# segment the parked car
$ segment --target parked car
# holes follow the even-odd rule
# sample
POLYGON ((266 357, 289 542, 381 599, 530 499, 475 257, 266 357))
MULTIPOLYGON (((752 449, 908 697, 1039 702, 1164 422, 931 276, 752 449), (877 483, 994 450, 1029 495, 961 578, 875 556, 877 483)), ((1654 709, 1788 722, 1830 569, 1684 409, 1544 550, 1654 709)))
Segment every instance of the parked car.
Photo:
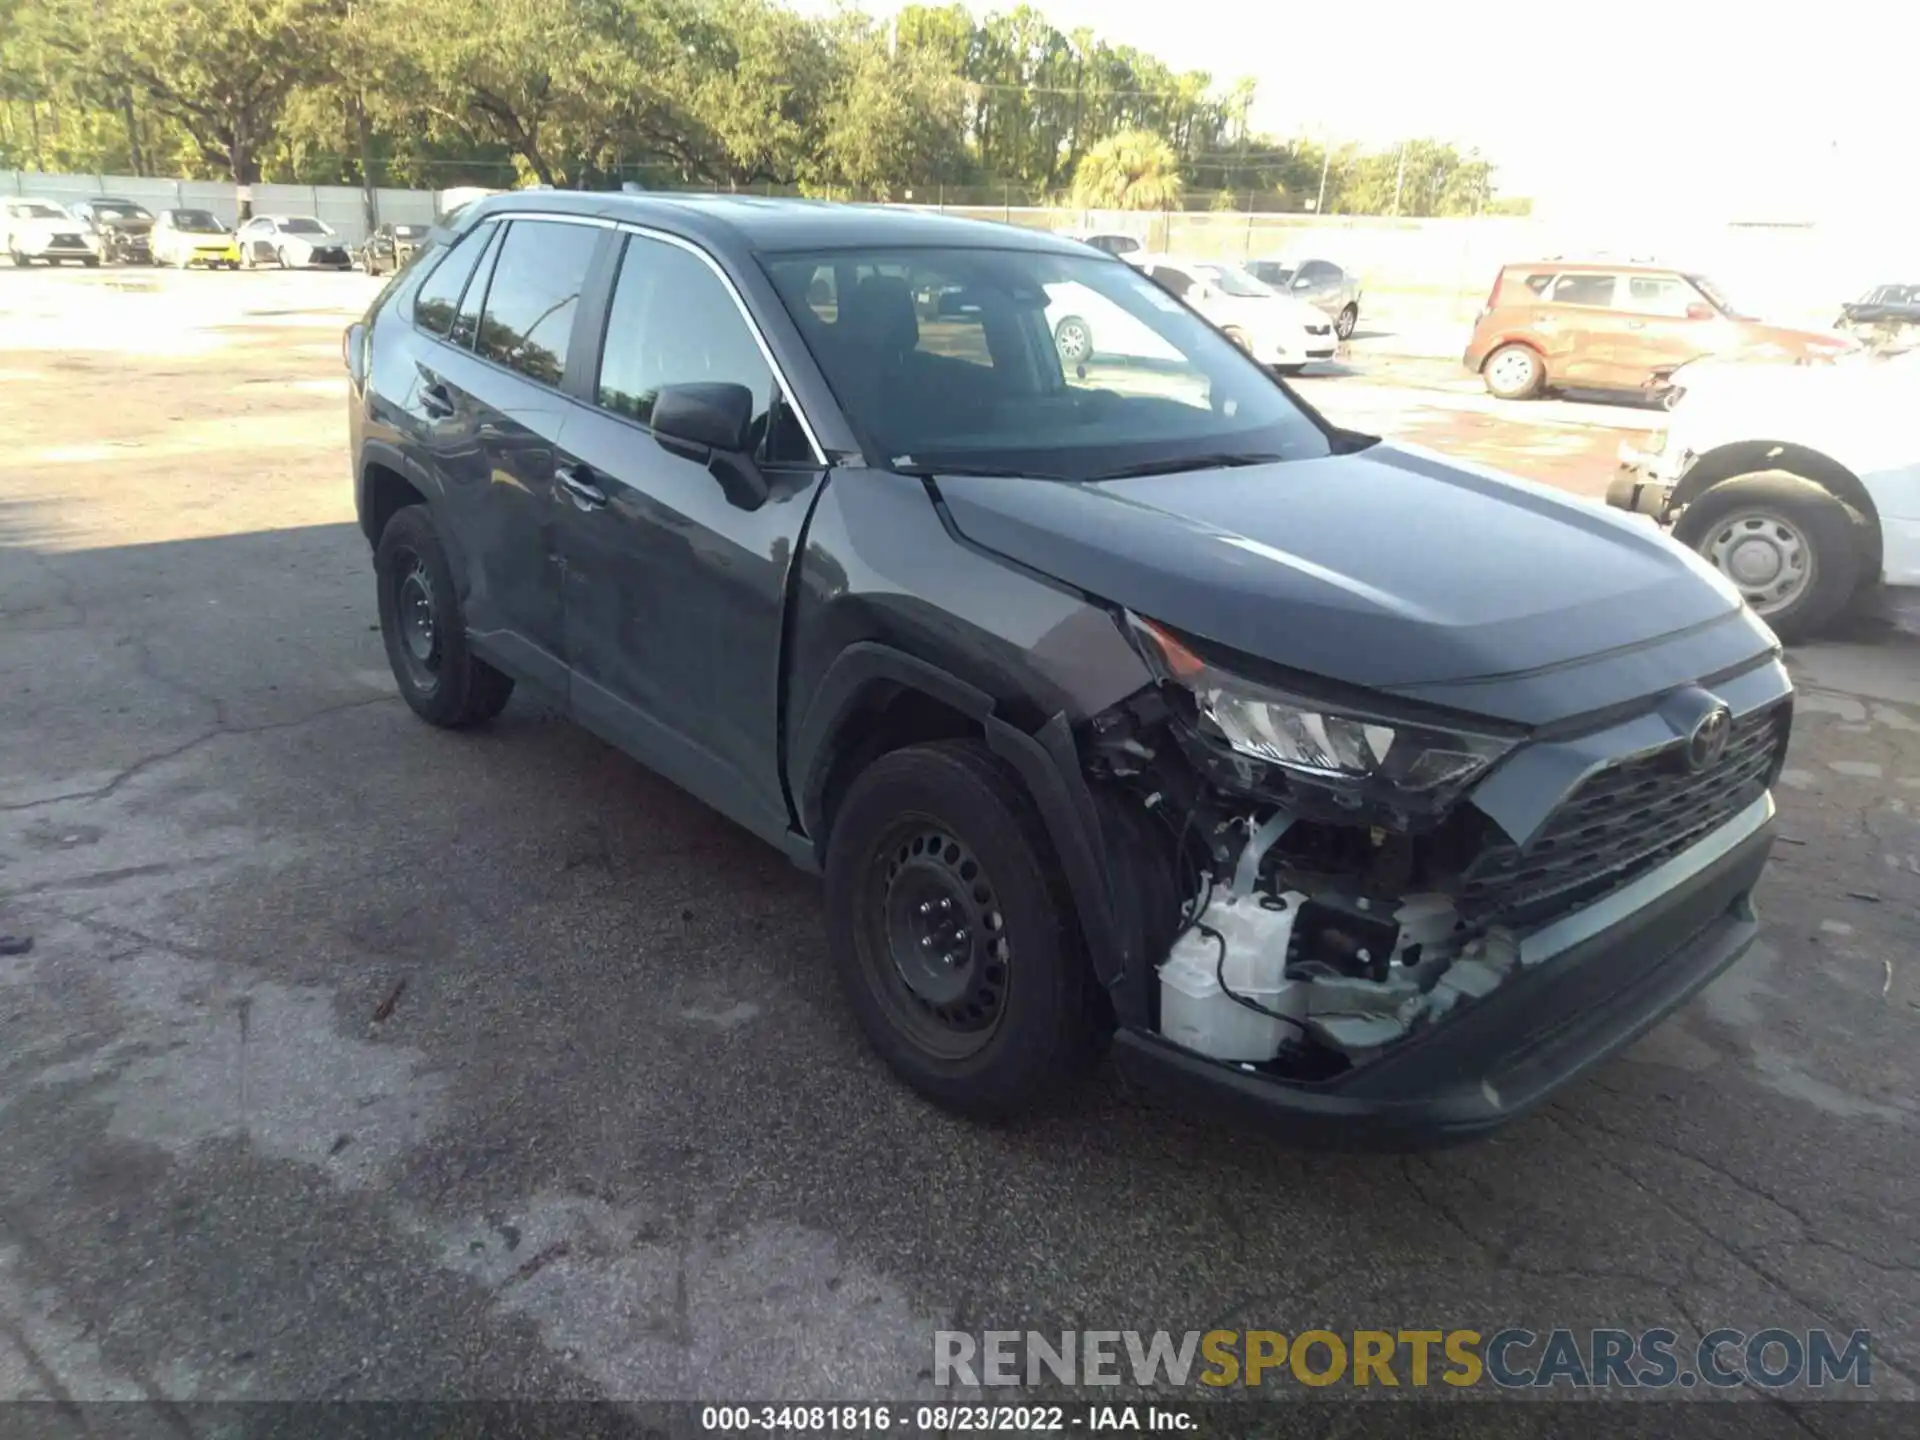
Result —
POLYGON ((90 267, 99 265, 98 242, 89 228, 58 202, 33 198, 13 198, 0 203, 0 224, 7 253, 14 267, 24 267, 39 259, 52 266, 69 259, 90 267))
POLYGON ((1327 259, 1274 256, 1249 261, 1244 268, 1254 277, 1274 288, 1315 306, 1333 319, 1335 334, 1343 341, 1351 338, 1359 318, 1362 287, 1359 275, 1327 259))
POLYGON ((350 268, 352 260, 345 242, 324 221, 308 216, 268 215, 257 216, 241 225, 236 236, 242 265, 250 270, 266 263, 284 268, 321 267, 343 269, 350 268))
POLYGON ((194 208, 169 208, 159 212, 155 219, 150 238, 155 263, 184 269, 199 263, 211 268, 235 269, 240 260, 237 238, 229 228, 209 210, 194 208))
POLYGON ((1309 363, 1332 360, 1338 349, 1331 322, 1313 306, 1275 291, 1235 264, 1198 257, 1156 255, 1135 260, 1155 283, 1193 307, 1260 363, 1290 374, 1304 370, 1309 363))
POLYGON ((1755 367, 1696 361, 1676 376, 1679 397, 1660 440, 1651 451, 1623 450, 1623 470, 1608 493, 1610 503, 1672 525, 1674 538, 1698 551, 1740 590, 1754 610, 1786 641, 1812 637, 1848 609, 1878 597, 1906 610, 1920 602, 1920 432, 1912 419, 1920 410, 1920 351, 1893 356, 1863 357, 1825 368, 1755 367))
POLYGON ((100 256, 110 263, 147 265, 153 263, 150 240, 154 217, 145 207, 129 199, 113 196, 94 196, 74 203, 70 208, 74 216, 86 223, 97 238, 100 256))
POLYGON ((760 200, 542 192, 478 201, 343 337, 357 515, 372 552, 380 628, 401 696, 427 722, 456 728, 489 720, 521 684, 825 878, 830 962, 867 1038, 906 1081, 949 1108, 991 1116, 1057 1100, 1109 1036, 1123 1067, 1217 1109, 1253 1110, 1300 1138, 1347 1146, 1466 1137, 1521 1113, 1635 1039, 1749 947, 1793 700, 1772 636, 1717 574, 1636 518, 1333 426, 1137 270, 1058 238, 944 216, 760 200), (1047 330, 1048 286, 1092 290, 1161 337, 1194 389, 1124 394, 1068 373, 1047 330), (947 294, 936 353, 914 310, 921 289, 947 294))
POLYGON ((1854 346, 1844 337, 1768 324, 1740 311, 1704 274, 1648 264, 1580 263, 1549 260, 1503 267, 1475 326, 1463 359, 1497 398, 1527 399, 1557 387, 1619 392, 1660 399, 1674 370, 1707 354, 1736 359, 1807 362, 1831 359, 1854 346))
POLYGON ((1063 232, 1063 238, 1071 239, 1117 257, 1122 257, 1142 254, 1145 249, 1144 243, 1134 236, 1116 232, 1082 231, 1063 232))
POLYGON ((425 242, 430 230, 429 225, 382 223, 357 249, 358 264, 368 275, 379 275, 393 272, 402 267, 425 242))
POLYGON ((1860 298, 1843 306, 1838 327, 1854 334, 1870 345, 1883 346, 1906 344, 1920 327, 1920 285, 1891 284, 1875 286, 1860 298))

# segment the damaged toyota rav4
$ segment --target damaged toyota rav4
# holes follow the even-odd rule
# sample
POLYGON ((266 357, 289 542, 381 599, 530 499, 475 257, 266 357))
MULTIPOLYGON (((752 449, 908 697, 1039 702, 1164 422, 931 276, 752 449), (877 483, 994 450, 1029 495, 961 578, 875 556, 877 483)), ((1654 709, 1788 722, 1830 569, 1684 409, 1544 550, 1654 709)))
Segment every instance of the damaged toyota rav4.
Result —
POLYGON ((823 876, 832 963, 867 1038, 906 1082, 955 1111, 1000 1116, 1052 1099, 1108 1046, 1125 1071, 1208 1108, 1252 1113, 1296 1140, 1337 1146, 1421 1144, 1468 1137, 1512 1118, 1646 1031, 1749 947, 1793 701, 1774 637, 1706 563, 1633 518, 1328 423, 1179 300, 1124 263, 1047 235, 941 217, 787 201, 550 193, 490 197, 462 210, 345 337, 358 514, 374 556, 381 631, 402 696, 443 727, 488 720, 520 685, 823 876), (1132 338, 1063 357, 1047 315, 1067 300, 1132 338))

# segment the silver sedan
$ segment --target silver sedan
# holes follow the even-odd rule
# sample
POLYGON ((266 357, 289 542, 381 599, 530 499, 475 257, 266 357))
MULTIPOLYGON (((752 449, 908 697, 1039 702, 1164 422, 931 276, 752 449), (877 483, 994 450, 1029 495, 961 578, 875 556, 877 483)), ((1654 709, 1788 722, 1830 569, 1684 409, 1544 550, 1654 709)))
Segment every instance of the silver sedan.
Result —
POLYGON ((1341 340, 1350 339, 1358 322, 1362 290, 1360 276, 1327 259, 1271 256, 1249 261, 1243 267, 1264 283, 1315 306, 1333 319, 1335 332, 1341 340))

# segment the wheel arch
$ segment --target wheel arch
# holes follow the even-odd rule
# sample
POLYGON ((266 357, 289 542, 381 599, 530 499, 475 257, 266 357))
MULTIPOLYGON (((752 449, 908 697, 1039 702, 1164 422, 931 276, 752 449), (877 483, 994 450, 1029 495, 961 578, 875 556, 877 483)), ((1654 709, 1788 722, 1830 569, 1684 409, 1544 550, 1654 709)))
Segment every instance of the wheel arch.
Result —
POLYGON ((1720 483, 1747 474, 1766 471, 1785 471, 1824 489, 1854 510, 1862 518, 1863 557, 1867 565, 1866 575, 1877 578, 1882 568, 1882 535, 1880 518, 1868 489, 1852 471, 1821 451, 1787 442, 1761 440, 1736 442, 1711 449, 1696 459, 1675 487, 1670 508, 1677 512, 1720 483))
POLYGON ((893 749, 938 739, 978 738, 1012 768, 1039 813, 1072 897, 1092 968, 1124 1020, 1145 1004, 1145 987, 1125 984, 1140 969, 1117 922, 1105 838, 1066 714, 1060 712, 1030 731, 998 712, 993 697, 938 665, 877 642, 858 642, 845 649, 823 675, 790 751, 792 798, 801 827, 791 854, 805 869, 822 870, 836 809, 859 771, 893 749))
POLYGON ((1478 367, 1483 374, 1490 360, 1502 350, 1511 346, 1519 346, 1533 352, 1540 361, 1544 369, 1547 364, 1547 355, 1545 350, 1538 340, 1528 335, 1504 335, 1491 342, 1478 367))

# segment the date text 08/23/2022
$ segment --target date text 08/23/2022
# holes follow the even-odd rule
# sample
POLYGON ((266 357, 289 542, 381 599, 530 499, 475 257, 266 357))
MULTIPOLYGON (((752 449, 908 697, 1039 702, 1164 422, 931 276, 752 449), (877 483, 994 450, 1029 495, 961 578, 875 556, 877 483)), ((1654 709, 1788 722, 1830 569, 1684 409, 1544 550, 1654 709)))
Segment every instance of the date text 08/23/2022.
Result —
POLYGON ((934 1434, 968 1433, 998 1434, 1063 1432, 1176 1433, 1198 1430, 1198 1417, 1187 1407, 1148 1404, 1092 1405, 1001 1405, 964 1403, 790 1405, 703 1405, 699 1417, 702 1430, 724 1433, 839 1434, 873 1435, 891 1432, 934 1434))

